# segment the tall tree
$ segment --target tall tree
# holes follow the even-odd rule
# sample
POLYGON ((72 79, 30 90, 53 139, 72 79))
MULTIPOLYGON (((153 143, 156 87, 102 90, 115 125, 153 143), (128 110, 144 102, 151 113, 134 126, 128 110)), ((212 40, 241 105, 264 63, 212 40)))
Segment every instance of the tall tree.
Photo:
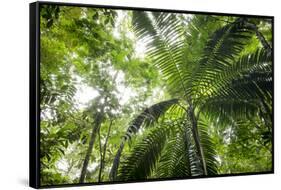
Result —
MULTIPOLYGON (((242 18, 234 18, 229 21, 221 21, 217 27, 208 37, 201 52, 200 56, 196 61, 186 59, 186 51, 192 51, 189 45, 190 36, 185 36, 186 28, 176 14, 141 12, 136 11, 133 15, 133 23, 135 31, 139 38, 145 38, 148 42, 148 52, 154 63, 160 70, 169 87, 171 95, 180 99, 176 102, 184 113, 184 122, 175 126, 181 128, 180 133, 176 133, 176 137, 180 139, 180 134, 187 134, 182 140, 187 152, 181 155, 186 161, 181 163, 177 168, 189 165, 189 169, 182 173, 177 173, 170 176, 170 171, 162 176, 169 177, 197 175, 213 175, 217 173, 214 147, 208 133, 208 125, 215 123, 219 125, 240 119, 247 120, 262 112, 272 104, 272 70, 271 49, 265 39, 254 24, 250 20, 242 18), (255 34, 261 46, 249 53, 244 53, 246 45, 250 42, 255 34)), ((161 166, 169 167, 162 163, 174 158, 167 153, 163 155, 169 158, 163 158, 161 153, 165 148, 165 143, 169 147, 169 130, 161 133, 159 129, 151 129, 151 133, 138 143, 121 166, 119 176, 117 172, 122 150, 124 145, 122 142, 116 156, 110 174, 112 180, 120 180, 142 179, 151 176, 155 169, 162 171, 161 166)), ((200 26, 195 24, 201 19, 195 16, 189 24, 199 32, 200 26)), ((265 121, 271 118, 271 110, 267 109, 265 121)), ((168 162, 171 166, 179 164, 176 160, 168 162)), ((264 122, 263 127, 272 127, 270 123, 264 122)), ((157 118, 154 113, 149 113, 149 117, 157 118)), ((183 115, 179 115, 176 121, 180 120, 183 115)), ((168 110, 158 110, 158 112, 163 113, 168 110)), ((177 144, 174 150, 178 150, 177 144)), ((200 17, 206 20, 207 17, 200 17)), ((166 117, 169 118, 169 112, 166 117)))

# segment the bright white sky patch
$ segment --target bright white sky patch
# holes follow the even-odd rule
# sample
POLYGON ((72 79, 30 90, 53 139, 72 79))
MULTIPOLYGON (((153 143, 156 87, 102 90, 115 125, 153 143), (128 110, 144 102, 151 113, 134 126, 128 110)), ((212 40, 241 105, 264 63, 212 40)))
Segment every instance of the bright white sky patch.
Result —
POLYGON ((99 164, 98 164, 95 162, 91 164, 89 164, 87 169, 90 171, 94 171, 99 164))
POLYGON ((86 108, 89 101, 99 96, 99 92, 93 88, 89 86, 84 83, 83 84, 82 78, 76 75, 75 74, 75 78, 77 82, 77 84, 75 86, 77 89, 76 93, 74 97, 74 99, 78 108, 86 108))
POLYGON ((156 100, 160 101, 165 99, 165 94, 163 88, 159 87, 155 87, 157 88, 154 88, 152 92, 152 96, 149 97, 144 103, 145 105, 150 106, 155 103, 156 100))
POLYGON ((115 94, 119 100, 120 105, 124 105, 132 98, 136 97, 137 95, 137 94, 131 87, 125 86, 124 81, 125 83, 125 75, 123 71, 119 71, 119 72, 116 78, 116 83, 117 91, 119 92, 115 93, 115 94))
POLYGON ((137 57, 143 59, 145 56, 146 50, 147 48, 145 42, 143 42, 143 40, 136 39, 138 40, 136 40, 135 49, 135 57, 137 57))
MULTIPOLYGON (((77 89, 76 93, 74 97, 75 103, 76 101, 77 108, 86 108, 88 105, 89 101, 90 101, 99 96, 99 92, 93 88, 84 83, 83 82, 81 78, 77 76, 78 77, 75 77, 77 81, 76 87, 77 89)), ((121 106, 122 106, 129 102, 131 98, 133 98, 137 96, 137 92, 130 87, 125 85, 125 76, 124 72, 120 70, 117 75, 116 80, 115 79, 117 92, 113 92, 116 96, 118 99, 121 106)), ((113 76, 118 71, 114 70, 111 66, 107 71, 108 72, 113 76)))
POLYGON ((134 52, 134 57, 143 59, 145 57, 146 47, 145 42, 142 40, 137 38, 134 33, 132 29, 132 27, 128 26, 130 22, 131 21, 127 19, 131 17, 129 17, 128 14, 128 12, 120 10, 117 10, 117 17, 115 23, 115 27, 113 30, 113 36, 118 39, 120 39, 122 30, 126 33, 126 38, 128 38, 134 41, 135 42, 134 46, 135 54, 134 52), (128 25, 126 26, 124 28, 124 25, 128 25))
POLYGON ((118 39, 122 38, 121 37, 121 33, 120 32, 122 29, 122 25, 126 18, 127 12, 120 10, 115 11, 117 12, 117 16, 115 22, 115 26, 113 30, 113 36, 118 39))
POLYGON ((88 86, 84 84, 80 84, 78 88, 74 98, 75 98, 80 106, 78 107, 82 107, 86 106, 89 101, 95 98, 99 95, 99 92, 91 87, 88 86))
POLYGON ((57 167, 58 169, 64 171, 62 172, 66 172, 69 166, 67 161, 64 159, 62 159, 57 162, 57 167))

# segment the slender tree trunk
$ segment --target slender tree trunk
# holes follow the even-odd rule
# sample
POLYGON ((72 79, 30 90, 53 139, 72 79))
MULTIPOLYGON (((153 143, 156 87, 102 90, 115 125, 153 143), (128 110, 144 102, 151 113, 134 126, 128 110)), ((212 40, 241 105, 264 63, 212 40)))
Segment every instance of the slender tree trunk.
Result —
POLYGON ((96 135, 98 132, 102 121, 102 117, 103 117, 102 113, 98 113, 100 114, 97 114, 94 125, 92 131, 90 139, 89 146, 87 150, 87 152, 84 160, 83 165, 81 172, 79 183, 83 183, 85 179, 87 169, 92 151, 94 144, 96 136, 96 135))
POLYGON ((114 159, 113 163, 109 176, 110 181, 114 181, 115 180, 117 176, 117 172, 119 165, 119 163, 121 155, 122 152, 125 144, 125 143, 124 139, 121 143, 119 148, 114 159))
POLYGON ((193 108, 192 104, 188 104, 190 105, 188 109, 188 113, 190 120, 191 118, 192 128, 192 132, 194 139, 196 148, 199 155, 200 161, 202 165, 203 173, 203 175, 208 175, 206 163, 203 150, 201 145, 200 138, 198 131, 197 123, 197 119, 194 112, 194 108, 193 108))
POLYGON ((98 182, 102 181, 101 180, 101 172, 102 164, 103 156, 102 145, 101 140, 100 129, 98 132, 99 142, 100 156, 100 165, 99 169, 98 182))
MULTIPOLYGON (((99 182, 101 181, 101 177, 104 166, 106 151, 107 147, 107 143, 109 138, 110 133, 113 121, 111 119, 107 133, 106 139, 104 144, 103 146, 103 150, 99 150, 101 151, 101 156, 100 165, 99 176, 98 180, 99 182)), ((100 145, 100 149, 101 149, 101 143, 100 145)))

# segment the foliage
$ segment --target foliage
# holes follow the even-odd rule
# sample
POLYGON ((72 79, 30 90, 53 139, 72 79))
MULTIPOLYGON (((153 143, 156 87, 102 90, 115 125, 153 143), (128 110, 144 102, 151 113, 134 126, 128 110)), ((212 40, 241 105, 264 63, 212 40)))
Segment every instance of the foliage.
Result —
POLYGON ((156 178, 184 178, 195 176, 272 171, 272 135, 273 115, 272 100, 273 96, 272 69, 272 28, 270 20, 265 18, 256 18, 143 11, 131 11, 65 6, 43 5, 40 9, 40 54, 40 107, 41 111, 40 136, 40 163, 41 185, 50 185, 91 182, 142 180, 156 178))

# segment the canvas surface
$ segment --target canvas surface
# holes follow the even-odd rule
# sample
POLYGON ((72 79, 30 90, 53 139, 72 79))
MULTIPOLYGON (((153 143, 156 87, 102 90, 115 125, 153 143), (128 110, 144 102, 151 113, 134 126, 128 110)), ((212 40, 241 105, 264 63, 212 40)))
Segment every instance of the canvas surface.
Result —
POLYGON ((167 179, 177 179, 198 177, 272 172, 272 125, 273 116, 272 99, 273 94, 272 69, 272 19, 268 17, 185 13, 161 11, 147 11, 56 5, 47 4, 40 6, 40 161, 40 182, 42 186, 89 183, 141 181, 167 179))

